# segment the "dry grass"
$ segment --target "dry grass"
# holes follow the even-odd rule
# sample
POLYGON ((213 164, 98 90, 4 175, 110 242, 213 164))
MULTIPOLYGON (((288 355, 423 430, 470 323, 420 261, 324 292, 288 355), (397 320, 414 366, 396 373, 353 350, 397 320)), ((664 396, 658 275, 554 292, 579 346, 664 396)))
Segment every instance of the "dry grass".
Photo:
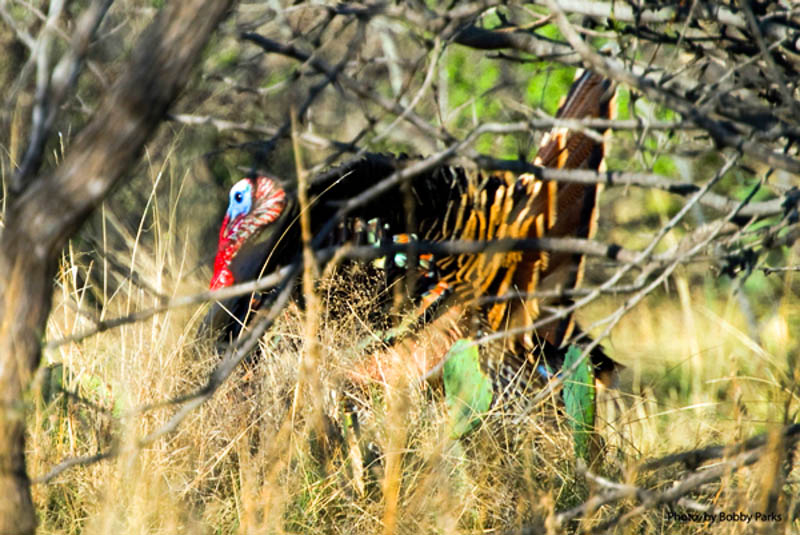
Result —
MULTIPOLYGON (((576 474, 571 435, 550 406, 540 410, 520 426, 497 414, 464 440, 452 441, 441 393, 436 388, 392 385, 362 392, 359 435, 347 431, 341 446, 330 434, 329 424, 345 422, 341 388, 354 359, 363 357, 353 346, 370 331, 361 319, 373 298, 368 285, 336 280, 322 285, 316 366, 304 370, 306 319, 303 312, 291 306, 262 341, 260 359, 241 370, 173 433, 141 449, 135 442, 167 421, 174 408, 164 407, 133 416, 132 409, 180 395, 202 385, 218 359, 209 342, 196 336, 203 310, 179 309, 46 352, 45 358, 75 397, 32 395, 28 463, 32 476, 41 475, 62 458, 96 453, 115 445, 121 453, 112 459, 66 471, 50 483, 33 486, 43 533, 493 533, 553 530, 553 514, 579 504, 591 494, 593 488, 576 474)), ((795 344, 790 335, 799 303, 787 279, 780 303, 758 305, 758 339, 753 337, 736 293, 683 274, 674 278, 675 293, 655 296, 624 319, 606 345, 610 354, 626 365, 619 389, 602 408, 605 459, 597 471, 613 480, 662 489, 681 473, 677 468, 639 473, 634 470, 641 460, 703 445, 733 442, 795 420, 797 411, 795 344)), ((100 213, 104 249, 135 274, 147 290, 125 278, 96 257, 72 248, 64 254, 47 338, 55 339, 93 325, 87 314, 107 319, 157 304, 156 295, 187 295, 206 286, 208 272, 190 269, 201 262, 176 211, 186 177, 173 175, 170 166, 151 164, 152 194, 138 231, 132 233, 109 212, 100 213)), ((778 510, 797 515, 798 470, 791 466, 784 482, 778 462, 768 457, 752 466, 735 471, 691 494, 691 498, 725 512, 761 510, 777 480, 778 510)), ((654 507, 619 531, 696 533, 708 526, 668 520, 665 508, 654 507)), ((602 317, 619 304, 607 297, 581 313, 585 320, 602 317)), ((633 507, 633 501, 600 509, 584 528, 633 507)), ((800 528, 800 520, 760 525, 760 529, 787 533, 800 528)), ((748 525, 733 522, 713 527, 729 534, 748 531, 748 525)))

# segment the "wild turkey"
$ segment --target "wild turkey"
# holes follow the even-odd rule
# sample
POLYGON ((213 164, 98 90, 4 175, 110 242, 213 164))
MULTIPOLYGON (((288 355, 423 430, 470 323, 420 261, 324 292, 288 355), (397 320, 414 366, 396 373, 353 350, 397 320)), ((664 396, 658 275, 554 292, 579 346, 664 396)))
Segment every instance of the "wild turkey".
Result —
MULTIPOLYGON (((387 287, 401 280, 410 271, 417 275, 411 299, 417 310, 418 327, 409 334, 389 335, 383 340, 392 348, 371 352, 355 375, 364 380, 380 380, 398 365, 423 377, 437 366, 454 340, 482 332, 530 326, 542 313, 544 302, 531 298, 499 299, 486 304, 480 298, 516 292, 523 294, 543 289, 574 288, 582 282, 583 258, 579 254, 538 251, 507 251, 500 254, 419 255, 417 264, 411 267, 404 255, 390 255, 373 264, 383 271, 387 287), (420 329, 436 333, 432 336, 416 336, 420 329)), ((531 175, 489 174, 443 165, 413 178, 407 191, 398 186, 350 214, 343 227, 326 237, 330 244, 358 235, 358 228, 365 229, 375 242, 407 241, 416 238, 435 241, 549 237, 591 237, 596 223, 598 186, 572 183, 542 182, 531 175), (414 216, 409 218, 405 208, 410 197, 414 216), (417 222, 413 233, 408 233, 408 220, 417 222)), ((301 247, 296 194, 275 178, 260 176, 240 180, 231 188, 229 206, 221 227, 211 289, 253 279, 297 259, 301 247)), ((321 174, 311 181, 308 193, 312 203, 310 220, 316 236, 344 202, 393 173, 416 161, 410 158, 370 154, 321 174)), ((489 366, 499 386, 507 386, 523 369, 545 379, 560 368, 563 361, 562 343, 575 333, 572 317, 554 322, 535 332, 530 330, 506 343, 500 357, 489 366)), ((562 169, 599 168, 604 158, 604 146, 597 136, 558 127, 544 136, 534 164, 562 169)), ((602 77, 587 71, 576 79, 556 116, 563 119, 608 118, 612 115, 614 85, 602 77)), ((249 297, 234 299, 212 308, 208 322, 229 337, 237 331, 257 300, 249 297)), ((598 379, 609 383, 616 365, 599 349, 591 355, 598 379)))

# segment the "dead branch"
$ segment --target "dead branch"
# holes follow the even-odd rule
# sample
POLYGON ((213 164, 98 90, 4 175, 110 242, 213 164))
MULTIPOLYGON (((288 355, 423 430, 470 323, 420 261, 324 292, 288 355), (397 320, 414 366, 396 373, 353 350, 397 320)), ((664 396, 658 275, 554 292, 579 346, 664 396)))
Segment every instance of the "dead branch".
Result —
MULTIPOLYGON (((667 491, 655 491, 634 485, 614 482, 583 469, 582 475, 606 491, 594 495, 583 503, 556 515, 556 525, 563 526, 574 519, 588 517, 603 506, 612 504, 631 498, 638 500, 641 504, 626 512, 618 515, 590 529, 591 533, 604 532, 616 525, 622 524, 649 509, 673 503, 677 505, 695 510, 714 511, 714 505, 702 504, 686 499, 686 495, 703 485, 716 480, 737 468, 755 463, 766 455, 769 439, 769 434, 762 434, 737 444, 722 446, 715 446, 668 455, 659 459, 646 462, 637 469, 651 470, 677 463, 685 463, 690 471, 679 479, 675 480, 667 491), (727 460, 710 467, 699 467, 705 462, 723 458, 727 460)), ((800 425, 795 424, 783 428, 782 435, 786 441, 785 448, 792 448, 800 439, 800 425)))
POLYGON ((231 0, 207 1, 193 0, 173 4, 162 12, 142 37, 125 72, 71 147, 61 165, 30 182, 22 195, 9 206, 0 240, 0 390, 0 491, 4 498, 0 503, 0 533, 33 533, 36 522, 24 460, 25 443, 24 420, 20 413, 23 392, 40 360, 40 338, 51 307, 52 281, 61 249, 113 186, 125 176, 187 80, 196 59, 211 33, 230 7, 231 0))
MULTIPOLYGON (((71 48, 62 57, 51 73, 47 56, 49 43, 45 40, 48 32, 44 32, 43 40, 38 44, 36 101, 32 113, 32 129, 27 149, 20 165, 12 178, 10 187, 11 191, 18 194, 22 191, 26 183, 38 170, 41 164, 46 142, 49 138, 60 108, 77 80, 82 63, 87 53, 91 41, 113 0, 95 0, 89 8, 82 14, 72 38, 71 48)), ((55 21, 60 15, 60 11, 54 11, 55 2, 51 7, 51 14, 48 18, 47 25, 55 25, 55 21)))
POLYGON ((610 78, 640 91, 649 98, 678 112, 684 117, 707 131, 718 144, 736 149, 772 167, 800 174, 800 160, 773 151, 759 143, 751 141, 725 125, 704 114, 692 103, 678 95, 654 84, 651 80, 635 74, 624 68, 619 61, 604 58, 593 50, 583 41, 565 15, 554 0, 545 0, 550 10, 557 15, 557 24, 571 45, 592 69, 610 78))

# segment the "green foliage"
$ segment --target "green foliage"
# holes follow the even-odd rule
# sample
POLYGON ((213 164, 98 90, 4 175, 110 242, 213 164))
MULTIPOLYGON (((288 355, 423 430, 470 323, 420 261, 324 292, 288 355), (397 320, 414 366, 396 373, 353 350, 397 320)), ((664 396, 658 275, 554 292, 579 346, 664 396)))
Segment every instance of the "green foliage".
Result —
POLYGON ((657 158, 653 164, 653 173, 659 174, 671 177, 675 177, 677 174, 677 169, 673 159, 671 156, 666 156, 662 155, 657 158))
POLYGON ((497 10, 493 10, 486 13, 483 18, 483 26, 489 28, 494 28, 499 27, 503 24, 503 20, 501 19, 500 15, 497 10))
MULTIPOLYGON (((585 357, 570 376, 565 378, 562 395, 564 399, 566 411, 573 431, 575 451, 577 457, 588 459, 589 451, 589 443, 595 420, 595 398, 594 375, 590 360, 585 357)), ((569 347, 565 357, 563 369, 568 370, 572 368, 581 356, 582 350, 574 345, 569 347)))
POLYGON ((482 121, 489 117, 495 116, 500 111, 500 104, 496 99, 488 98, 487 94, 496 84, 500 74, 499 68, 496 62, 486 59, 481 59, 475 63, 474 57, 469 51, 458 48, 452 48, 448 54, 447 70, 450 106, 454 109, 462 107, 456 119, 456 124, 462 127, 472 123, 473 119, 482 121))
POLYGON ((646 194, 644 206, 646 211, 655 215, 670 217, 681 208, 680 200, 675 198, 666 192, 657 190, 651 190, 646 194))
POLYGON ((550 115, 554 115, 557 111, 561 100, 567 92, 574 78, 575 68, 546 68, 543 63, 537 69, 539 73, 531 77, 528 83, 526 94, 528 102, 534 106, 541 107, 550 115))
POLYGON ((629 107, 630 99, 630 92, 627 87, 621 86, 623 87, 618 87, 617 92, 616 100, 617 106, 617 118, 621 120, 626 120, 630 119, 629 107))
POLYGON ((468 340, 460 339, 453 344, 446 357, 443 372, 443 377, 447 406, 450 417, 451 433, 452 438, 459 438, 475 428, 479 424, 480 420, 477 416, 489 410, 492 399, 492 387, 490 379, 481 369, 478 347, 468 340))
POLYGON ((657 106, 655 113, 656 117, 658 120, 667 122, 677 120, 679 116, 674 111, 668 108, 661 106, 657 106))
POLYGON ((769 295, 773 289, 772 287, 775 283, 774 279, 772 279, 762 271, 758 270, 755 270, 749 273, 744 283, 745 290, 754 295, 760 295, 762 296, 769 295))

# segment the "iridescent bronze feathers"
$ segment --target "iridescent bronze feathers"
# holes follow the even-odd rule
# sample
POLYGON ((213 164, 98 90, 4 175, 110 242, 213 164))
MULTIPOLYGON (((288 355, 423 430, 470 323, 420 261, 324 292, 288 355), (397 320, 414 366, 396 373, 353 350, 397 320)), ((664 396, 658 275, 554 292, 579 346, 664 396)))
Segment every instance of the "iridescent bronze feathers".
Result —
MULTIPOLYGON (((530 326, 543 316, 543 307, 552 303, 528 296, 536 291, 576 288, 581 282, 584 260, 580 254, 506 250, 475 254, 419 255, 414 266, 404 254, 389 255, 372 264, 384 273, 387 289, 411 273, 411 318, 387 331, 381 344, 366 352, 362 365, 351 373, 353 380, 388 380, 401 371, 423 378, 432 374, 455 339, 511 328, 523 333, 507 339, 499 361, 492 364, 499 379, 526 364, 546 378, 549 369, 558 368, 559 348, 575 330, 571 316, 534 331, 530 326), (538 362, 544 358, 547 365, 540 369, 538 362), (485 304, 487 296, 500 298, 485 304)), ((340 228, 369 230, 374 245, 406 242, 418 239, 440 242, 557 237, 591 237, 596 225, 598 186, 537 180, 533 175, 489 174, 448 166, 441 166, 411 179, 410 188, 394 187, 374 201, 351 212, 340 228), (417 222, 413 233, 408 233, 408 221, 417 222), (413 216, 407 213, 409 195, 412 200, 413 216)), ((231 194, 251 194, 237 206, 230 205, 223 227, 212 286, 216 287, 251 279, 297 260, 301 251, 294 194, 274 179, 264 176, 242 181, 231 194), (254 230, 253 224, 268 211, 271 220, 254 230), (236 228, 248 229, 247 236, 237 241, 236 228), (271 201, 269 211, 259 206, 271 201), (262 191, 272 192, 260 199, 262 191)), ((372 154, 316 176, 310 186, 312 232, 320 233, 342 203, 416 160, 372 154)), ((567 124, 558 126, 544 136, 534 163, 546 167, 565 169, 600 169, 604 155, 603 133, 567 124)), ((614 87, 609 81, 588 71, 577 77, 556 117, 566 122, 589 118, 612 118, 614 87)), ((251 304, 251 299, 228 302, 210 312, 211 325, 233 333, 251 304)), ((597 368, 613 369, 613 362, 598 350, 591 356, 597 368)), ((354 233, 332 231, 326 243, 336 245, 354 233)), ((383 300, 376 307, 395 307, 397 301, 383 300)))

